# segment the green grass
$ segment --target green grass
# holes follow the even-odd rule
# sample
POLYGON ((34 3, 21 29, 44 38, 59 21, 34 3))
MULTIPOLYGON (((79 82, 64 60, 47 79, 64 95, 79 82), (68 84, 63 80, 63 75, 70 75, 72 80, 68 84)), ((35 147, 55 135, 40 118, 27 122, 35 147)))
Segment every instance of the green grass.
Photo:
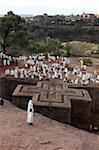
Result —
POLYGON ((93 52, 97 51, 98 47, 98 44, 92 43, 83 42, 79 41, 73 41, 68 43, 70 44, 72 48, 71 47, 70 53, 75 56, 77 55, 84 56, 89 56, 93 54, 91 53, 95 53, 93 52))

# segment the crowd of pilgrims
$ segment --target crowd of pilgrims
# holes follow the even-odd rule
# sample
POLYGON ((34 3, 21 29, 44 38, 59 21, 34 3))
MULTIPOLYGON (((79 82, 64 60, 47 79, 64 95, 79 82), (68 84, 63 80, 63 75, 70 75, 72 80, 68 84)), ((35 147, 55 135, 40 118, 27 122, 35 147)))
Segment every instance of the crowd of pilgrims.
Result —
POLYGON ((10 65, 12 63, 16 63, 16 67, 12 69, 9 68, 5 70, 5 76, 12 76, 15 78, 19 78, 23 79, 25 78, 29 78, 33 79, 38 78, 38 80, 49 79, 59 79, 64 81, 65 82, 73 83, 76 84, 87 85, 90 83, 99 83, 99 75, 95 70, 92 72, 88 72, 87 70, 87 66, 83 64, 83 59, 79 59, 79 66, 73 67, 75 68, 70 68, 69 65, 71 64, 70 60, 66 57, 56 56, 52 56, 49 54, 45 55, 41 53, 42 54, 37 54, 26 57, 27 56, 12 57, 2 53, 0 53, 0 57, 2 60, 4 66, 10 65), (17 65, 18 60, 19 61, 23 61, 24 65, 24 67, 21 67, 17 65))
POLYGON ((9 55, 5 54, 2 52, 0 54, 0 58, 2 61, 3 66, 10 66, 12 64, 16 63, 17 66, 17 62, 23 58, 19 57, 13 57, 9 55))

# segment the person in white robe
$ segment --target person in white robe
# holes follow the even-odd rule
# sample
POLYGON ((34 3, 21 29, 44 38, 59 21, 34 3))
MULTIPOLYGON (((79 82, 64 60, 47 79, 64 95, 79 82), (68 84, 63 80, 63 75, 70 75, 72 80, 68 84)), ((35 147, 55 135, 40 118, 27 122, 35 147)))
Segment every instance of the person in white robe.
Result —
POLYGON ((66 82, 66 78, 64 76, 63 82, 66 82))
POLYGON ((86 65, 83 65, 83 69, 86 70, 86 65))
POLYGON ((17 78, 18 78, 18 68, 15 68, 14 73, 14 77, 17 78))
POLYGON ((26 64, 25 62, 25 68, 29 67, 28 66, 27 62, 26 64))
POLYGON ((68 72, 68 68, 65 68, 64 71, 66 74, 68 72))
POLYGON ((10 60, 8 58, 7 63, 7 65, 10 65, 10 60))
POLYGON ((55 77, 54 73, 52 71, 52 79, 56 78, 55 77))
POLYGON ((34 111, 33 104, 32 100, 29 100, 28 104, 27 115, 27 123, 30 123, 28 124, 33 125, 33 121, 34 111))
POLYGON ((65 79, 68 80, 69 72, 68 72, 66 73, 65 74, 65 79))
POLYGON ((99 75, 97 75, 97 80, 99 80, 99 75))
POLYGON ((7 64, 6 59, 3 59, 3 65, 6 66, 7 64))
POLYGON ((84 83, 84 85, 88 85, 89 84, 89 80, 85 80, 84 83))
POLYGON ((82 77, 82 71, 79 71, 81 72, 77 75, 80 77, 82 77))
POLYGON ((52 71, 48 70, 48 79, 51 79, 51 72, 52 71))
POLYGON ((83 60, 80 60, 80 66, 82 70, 83 68, 83 60))
POLYGON ((20 78, 23 79, 24 77, 24 69, 22 67, 20 70, 20 78))
POLYGON ((36 66, 34 64, 33 69, 33 71, 36 72, 36 66))
POLYGON ((30 71, 33 71, 33 67, 31 65, 30 67, 30 71))
POLYGON ((60 74, 60 79, 62 80, 63 79, 62 74, 61 72, 60 74))
POLYGON ((10 69, 6 69, 5 72, 5 76, 10 75, 10 69))
POLYGON ((74 82, 76 84, 78 84, 79 81, 77 77, 74 82))
POLYGON ((14 76, 14 71, 15 70, 11 69, 10 74, 12 76, 14 76))
POLYGON ((40 82, 43 78, 41 74, 39 72, 38 78, 39 76, 39 80, 40 82))
POLYGON ((28 70, 24 69, 24 75, 26 79, 27 77, 27 71, 28 70))
POLYGON ((58 74, 56 70, 54 72, 54 76, 57 80, 58 77, 58 74))

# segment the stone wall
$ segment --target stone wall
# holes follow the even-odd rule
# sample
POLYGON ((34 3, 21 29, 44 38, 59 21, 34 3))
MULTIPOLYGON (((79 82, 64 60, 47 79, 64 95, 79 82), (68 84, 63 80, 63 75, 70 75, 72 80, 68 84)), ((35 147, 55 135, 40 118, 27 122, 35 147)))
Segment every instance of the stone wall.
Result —
POLYGON ((68 88, 67 84, 66 84, 62 82, 62 83, 43 81, 39 81, 36 86, 18 84, 16 88, 13 93, 13 103, 18 106, 25 109, 26 108, 27 100, 27 99, 30 95, 32 98, 33 103, 35 107, 35 111, 40 113, 46 116, 61 122, 68 123, 76 126, 77 127, 88 130, 90 129, 91 119, 91 109, 92 101, 89 94, 87 90, 83 89, 68 88))
POLYGON ((91 103, 92 105, 91 101, 83 101, 79 100, 71 99, 71 124, 74 126, 84 129, 89 130, 90 129, 91 119, 91 103))
POLYGON ((70 89, 72 86, 72 88, 76 88, 81 89, 79 88, 84 89, 86 89, 89 93, 92 99, 92 104, 91 115, 92 113, 91 118, 91 122, 93 127, 98 127, 99 129, 99 86, 91 86, 93 87, 89 86, 79 86, 69 85, 70 89))
POLYGON ((67 108, 66 110, 66 108, 52 107, 46 107, 36 106, 34 107, 35 111, 36 112, 41 113, 43 115, 55 120, 59 121, 59 122, 71 124, 71 109, 67 108))
POLYGON ((20 97, 16 96, 14 97, 13 95, 12 99, 12 103, 18 107, 22 109, 27 110, 28 103, 31 98, 32 100, 32 97, 30 96, 27 97, 23 96, 20 97))
POLYGON ((0 97, 2 97, 3 90, 2 86, 3 88, 3 81, 4 80, 0 79, 0 97))
MULTIPOLYGON (((68 85, 68 87, 76 88, 81 89, 86 89, 89 93, 92 99, 91 116, 90 118, 90 114, 87 119, 86 117, 86 112, 85 114, 79 112, 79 109, 77 109, 75 111, 75 107, 78 107, 79 108, 79 103, 75 101, 75 102, 76 103, 72 102, 74 107, 71 108, 73 108, 71 114, 71 119, 74 125, 76 125, 77 122, 79 122, 78 126, 81 127, 82 125, 82 123, 80 122, 84 122, 84 119, 89 125, 90 119, 91 117, 91 123, 94 128, 95 126, 99 128, 99 86, 80 86, 68 85), (80 118, 83 118, 80 120, 79 118, 79 115, 83 117, 81 117, 80 118), (75 120, 72 119, 72 117, 73 119, 75 115, 75 120), (76 111, 78 112, 75 112, 76 111)), ((29 84, 33 85, 35 84, 36 86, 37 82, 38 81, 34 82, 29 82, 24 80, 14 79, 7 78, 3 78, 1 79, 0 80, 0 96, 4 97, 4 98, 9 100, 12 101, 12 94, 14 90, 18 84, 29 84)), ((14 102, 17 106, 22 108, 23 109, 25 108, 26 110, 28 100, 32 97, 27 97, 27 100, 26 97, 22 98, 23 99, 22 101, 20 97, 20 100, 20 102, 18 102, 19 97, 18 99, 17 96, 15 99, 14 97, 13 104, 14 102), (26 102, 24 103, 24 99, 26 99, 26 102), (21 101, 22 107, 20 105, 20 103, 21 101)), ((49 114, 50 110, 54 110, 52 108, 45 111, 49 112, 46 114, 49 114)), ((89 113, 89 109, 88 111, 87 113, 89 113)), ((59 116, 56 118, 60 118, 59 116)), ((38 111, 39 113, 39 108, 38 111)), ((56 111, 58 110, 57 108, 56 111)), ((85 105, 87 105, 86 103, 85 105)), ((86 127, 87 129, 87 126, 86 127)))
POLYGON ((32 81, 32 82, 29 80, 30 81, 26 80, 18 79, 14 79, 7 77, 3 78, 1 78, 0 81, 0 96, 1 96, 6 99, 10 101, 12 101, 12 94, 18 84, 25 84, 36 85, 37 83, 37 81, 32 81))

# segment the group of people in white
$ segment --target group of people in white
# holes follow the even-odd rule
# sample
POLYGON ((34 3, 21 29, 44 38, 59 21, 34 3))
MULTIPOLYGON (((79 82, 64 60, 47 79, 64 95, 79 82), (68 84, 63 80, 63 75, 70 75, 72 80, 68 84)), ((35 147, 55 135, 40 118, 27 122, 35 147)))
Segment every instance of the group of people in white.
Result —
POLYGON ((34 80, 36 78, 41 81, 41 80, 46 79, 59 79, 64 81, 62 82, 67 82, 76 84, 87 85, 90 83, 99 83, 99 75, 95 70, 92 72, 85 71, 87 70, 87 69, 86 65, 83 64, 83 60, 81 58, 79 61, 79 66, 77 66, 73 68, 69 68, 69 66, 71 63, 69 59, 65 57, 54 56, 50 56, 49 53, 47 56, 43 54, 38 54, 40 55, 33 55, 28 57, 22 56, 19 57, 19 59, 23 61, 24 65, 25 66, 21 68, 18 66, 14 67, 16 68, 10 69, 9 68, 5 70, 5 76, 10 75, 8 76, 12 76, 15 78, 19 78, 23 79, 26 78, 26 79, 30 78, 34 80))
POLYGON ((18 61, 24 60, 28 57, 22 56, 12 56, 5 54, 2 52, 0 54, 0 58, 2 61, 2 66, 6 66, 4 67, 9 66, 12 64, 16 63, 16 65, 18 65, 18 61))
POLYGON ((0 53, 0 57, 2 61, 3 66, 5 66, 9 65, 7 66, 11 65, 11 62, 12 64, 14 60, 13 60, 11 56, 7 55, 2 52, 0 53))

